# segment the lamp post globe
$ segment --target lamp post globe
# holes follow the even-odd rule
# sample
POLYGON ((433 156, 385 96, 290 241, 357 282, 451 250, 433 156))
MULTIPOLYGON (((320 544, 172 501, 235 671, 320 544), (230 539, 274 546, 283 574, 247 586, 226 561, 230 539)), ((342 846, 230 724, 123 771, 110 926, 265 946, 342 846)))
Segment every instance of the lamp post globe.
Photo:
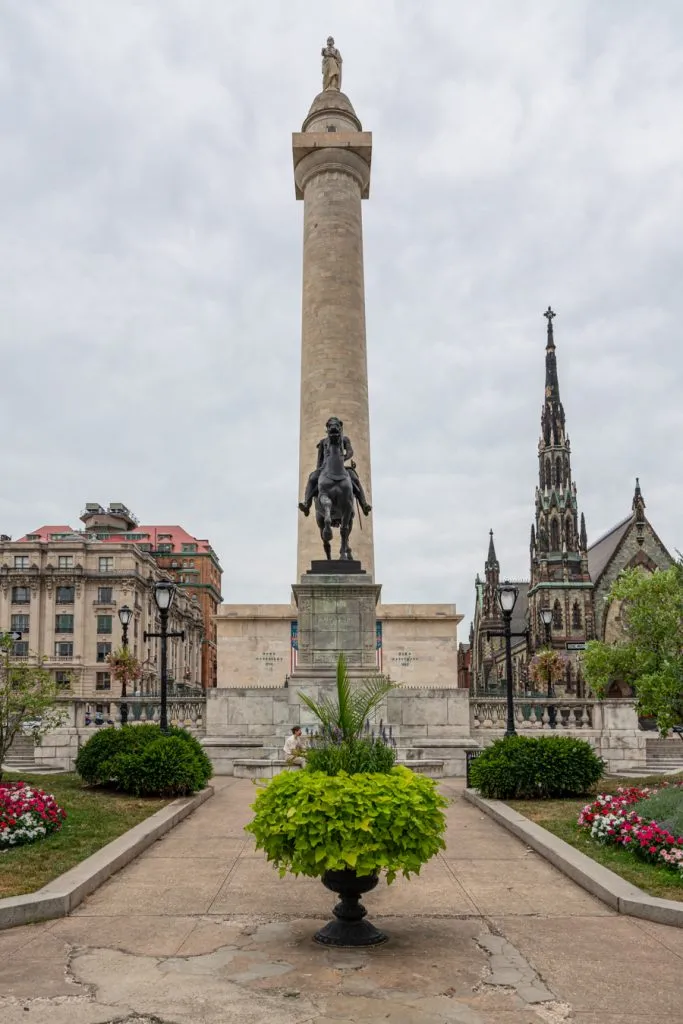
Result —
POLYGON ((154 597, 157 607, 161 613, 168 613, 175 597, 176 589, 176 585, 171 581, 159 581, 154 584, 154 597))
POLYGON ((511 635, 511 618, 519 592, 518 588, 507 580, 498 586, 498 598, 503 616, 504 626, 506 664, 506 678, 507 718, 505 736, 508 737, 516 735, 514 716, 513 683, 512 676, 511 635))

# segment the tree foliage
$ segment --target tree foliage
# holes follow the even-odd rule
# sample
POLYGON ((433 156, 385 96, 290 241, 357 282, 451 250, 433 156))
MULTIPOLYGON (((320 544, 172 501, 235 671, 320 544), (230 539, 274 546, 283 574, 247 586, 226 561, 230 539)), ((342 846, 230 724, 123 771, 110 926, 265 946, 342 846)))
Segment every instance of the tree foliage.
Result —
POLYGON ((612 680, 622 680, 634 688, 640 715, 656 718, 659 730, 664 733, 674 725, 683 722, 683 566, 680 562, 667 570, 646 574, 637 569, 626 570, 614 583, 607 600, 623 602, 621 615, 624 628, 624 639, 614 646, 593 640, 587 644, 584 665, 587 682, 598 696, 604 696, 612 680))
POLYGON ((30 733, 35 740, 63 723, 67 711, 57 704, 59 689, 55 679, 44 667, 42 661, 35 664, 14 661, 12 655, 12 640, 4 635, 0 640, 0 779, 2 775, 1 766, 16 735, 21 731, 30 733))

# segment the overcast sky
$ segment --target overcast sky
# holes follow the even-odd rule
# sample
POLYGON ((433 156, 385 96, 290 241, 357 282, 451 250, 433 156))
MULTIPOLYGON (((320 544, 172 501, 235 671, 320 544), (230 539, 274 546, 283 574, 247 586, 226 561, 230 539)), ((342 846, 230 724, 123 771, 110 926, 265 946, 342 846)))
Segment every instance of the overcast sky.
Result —
POLYGON ((544 375, 545 307, 553 305, 561 389, 573 451, 573 470, 591 541, 629 513, 635 476, 639 474, 650 519, 669 550, 682 545, 683 389, 680 326, 683 316, 683 4, 678 0, 476 0, 287 0, 0 0, 0 338, 4 371, 1 404, 4 449, 0 529, 16 537, 45 523, 78 523, 85 501, 123 501, 145 522, 176 523, 211 542, 222 561, 227 602, 287 602, 296 569, 296 545, 302 205, 294 200, 291 142, 320 86, 320 47, 332 33, 344 59, 343 86, 374 142, 371 199, 363 203, 377 579, 386 602, 454 601, 466 617, 459 638, 467 639, 475 573, 482 570, 492 526, 503 576, 526 577, 544 375))

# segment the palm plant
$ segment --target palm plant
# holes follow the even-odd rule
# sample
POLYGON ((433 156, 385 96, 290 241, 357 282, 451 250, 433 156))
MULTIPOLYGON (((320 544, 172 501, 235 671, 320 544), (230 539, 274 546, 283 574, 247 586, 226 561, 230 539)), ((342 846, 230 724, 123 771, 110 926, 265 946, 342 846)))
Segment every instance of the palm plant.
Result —
POLYGON ((386 696, 396 685, 387 678, 381 676, 364 680, 359 687, 352 687, 344 654, 340 654, 337 661, 336 676, 337 701, 324 697, 319 703, 300 691, 299 697, 320 722, 323 734, 329 737, 337 736, 340 740, 352 742, 361 738, 370 714, 377 708, 386 696))

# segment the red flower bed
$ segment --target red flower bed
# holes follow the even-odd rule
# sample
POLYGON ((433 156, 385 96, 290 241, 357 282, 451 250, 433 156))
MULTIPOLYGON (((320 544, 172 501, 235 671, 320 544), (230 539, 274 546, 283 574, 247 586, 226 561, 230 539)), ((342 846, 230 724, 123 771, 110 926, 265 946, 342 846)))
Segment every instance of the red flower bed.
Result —
POLYGON ((629 850, 638 857, 651 863, 668 867, 683 876, 683 837, 674 835, 654 821, 648 821, 630 809, 640 801, 657 793, 657 789, 633 787, 622 787, 614 794, 600 794, 593 803, 583 807, 578 819, 578 825, 590 830, 591 837, 599 843, 617 845, 629 850))
POLYGON ((67 814, 56 802, 53 796, 22 782, 0 783, 0 850, 36 841, 60 829, 67 814))

